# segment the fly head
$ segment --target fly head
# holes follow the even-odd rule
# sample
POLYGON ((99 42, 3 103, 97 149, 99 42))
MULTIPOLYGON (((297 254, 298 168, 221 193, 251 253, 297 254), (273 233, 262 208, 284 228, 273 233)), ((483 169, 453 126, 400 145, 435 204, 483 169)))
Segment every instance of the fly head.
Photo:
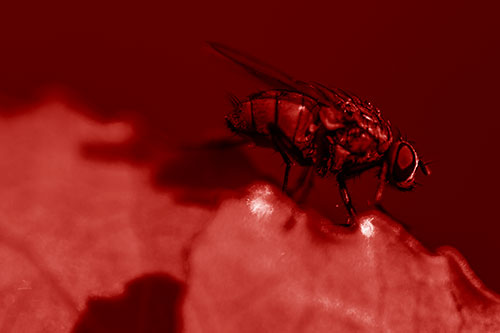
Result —
POLYGON ((388 170, 387 179, 400 190, 405 191, 411 191, 415 186, 415 177, 417 169, 420 168, 424 175, 429 175, 431 170, 418 158, 418 154, 414 148, 409 142, 399 139, 392 144, 387 156, 388 170))

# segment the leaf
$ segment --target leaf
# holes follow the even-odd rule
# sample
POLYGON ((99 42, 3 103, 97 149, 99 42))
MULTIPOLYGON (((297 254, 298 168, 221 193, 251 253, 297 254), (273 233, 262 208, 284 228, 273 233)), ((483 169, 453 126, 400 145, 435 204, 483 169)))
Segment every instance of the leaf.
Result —
MULTIPOLYGON (((197 207, 177 205, 171 194, 153 187, 149 170, 121 162, 105 162, 88 159, 83 153, 84 143, 98 141, 117 145, 129 139, 132 134, 130 124, 122 123, 101 124, 77 114, 74 110, 58 102, 49 102, 15 117, 0 118, 0 263, 2 270, 0 277, 0 332, 68 332, 73 328, 81 313, 85 312, 88 300, 95 305, 97 297, 103 300, 122 296, 126 301, 129 294, 134 295, 126 286, 128 282, 153 272, 160 272, 174 280, 184 281, 184 251, 193 236, 214 213, 197 207)), ((165 278, 158 285, 171 285, 170 279, 165 278)), ((141 315, 124 311, 120 317, 141 315)), ((161 297, 166 293, 157 293, 146 297, 161 297)), ((148 320, 146 316, 135 321, 148 320)), ((129 299, 141 299, 135 296, 129 299)))
POLYGON ((380 212, 372 211, 359 216, 358 226, 350 228, 336 227, 315 214, 302 212, 289 200, 267 185, 261 184, 253 187, 245 198, 228 201, 221 207, 214 220, 198 238, 191 252, 187 295, 184 306, 186 332, 439 332, 498 332, 500 328, 500 299, 482 285, 455 250, 449 248, 441 249, 438 254, 430 253, 396 223, 380 212))
MULTIPOLYGON (((300 211, 292 201, 284 197, 268 184, 256 184, 244 197, 226 200, 214 211, 199 205, 183 204, 169 185, 157 186, 152 165, 128 163, 116 158, 97 160, 88 154, 88 143, 100 143, 113 155, 134 133, 128 123, 102 124, 76 114, 74 110, 58 102, 50 102, 17 116, 0 118, 0 265, 0 332, 118 332, 171 331, 180 326, 175 317, 181 312, 185 332, 256 332, 388 331, 493 332, 500 330, 500 308, 498 296, 488 291, 474 275, 459 254, 451 248, 442 248, 435 254, 428 252, 395 222, 379 212, 369 212, 361 216, 358 227, 349 229, 338 227, 314 213, 300 211)), ((186 187, 186 191, 196 196, 197 187, 186 187)))

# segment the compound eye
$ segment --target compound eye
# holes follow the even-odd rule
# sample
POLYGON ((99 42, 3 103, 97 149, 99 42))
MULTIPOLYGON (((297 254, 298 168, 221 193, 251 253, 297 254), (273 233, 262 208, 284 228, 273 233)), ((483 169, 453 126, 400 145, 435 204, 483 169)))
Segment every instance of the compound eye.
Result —
POLYGON ((417 166, 417 162, 414 150, 406 143, 403 143, 399 145, 394 162, 392 175, 394 180, 397 182, 404 182, 408 180, 413 174, 417 166))

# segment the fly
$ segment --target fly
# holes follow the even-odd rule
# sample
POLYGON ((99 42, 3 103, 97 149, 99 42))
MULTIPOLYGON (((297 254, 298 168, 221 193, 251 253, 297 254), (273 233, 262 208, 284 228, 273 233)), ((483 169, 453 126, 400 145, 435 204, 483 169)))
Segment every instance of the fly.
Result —
POLYGON ((335 175, 343 202, 351 218, 355 217, 356 211, 352 203, 346 184, 346 180, 365 171, 376 167, 380 169, 378 186, 374 203, 380 203, 384 187, 388 183, 403 191, 408 191, 414 189, 416 172, 419 168, 425 175, 429 175, 430 171, 426 164, 421 160, 411 143, 400 137, 394 139, 390 123, 384 120, 379 109, 355 95, 338 88, 329 88, 315 82, 305 82, 295 80, 286 74, 254 58, 226 46, 216 43, 210 43, 211 47, 220 54, 242 67, 252 75, 270 85, 273 89, 253 94, 242 100, 232 98, 234 110, 225 117, 229 129, 241 136, 248 138, 259 146, 272 148, 279 152, 286 165, 283 181, 282 190, 286 192, 289 172, 294 161, 302 166, 312 166, 317 174, 322 177, 328 174, 335 175))

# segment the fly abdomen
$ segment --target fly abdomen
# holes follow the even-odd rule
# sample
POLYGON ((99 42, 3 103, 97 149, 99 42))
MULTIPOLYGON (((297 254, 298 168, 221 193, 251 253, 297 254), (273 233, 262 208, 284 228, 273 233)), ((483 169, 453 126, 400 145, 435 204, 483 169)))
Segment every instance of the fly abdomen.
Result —
POLYGON ((250 96, 247 100, 240 102, 235 111, 226 117, 229 127, 238 133, 249 135, 269 135, 269 125, 272 125, 280 129, 291 141, 299 147, 306 144, 309 141, 311 132, 311 126, 316 118, 319 108, 317 101, 300 93, 281 90, 270 90, 250 96))

